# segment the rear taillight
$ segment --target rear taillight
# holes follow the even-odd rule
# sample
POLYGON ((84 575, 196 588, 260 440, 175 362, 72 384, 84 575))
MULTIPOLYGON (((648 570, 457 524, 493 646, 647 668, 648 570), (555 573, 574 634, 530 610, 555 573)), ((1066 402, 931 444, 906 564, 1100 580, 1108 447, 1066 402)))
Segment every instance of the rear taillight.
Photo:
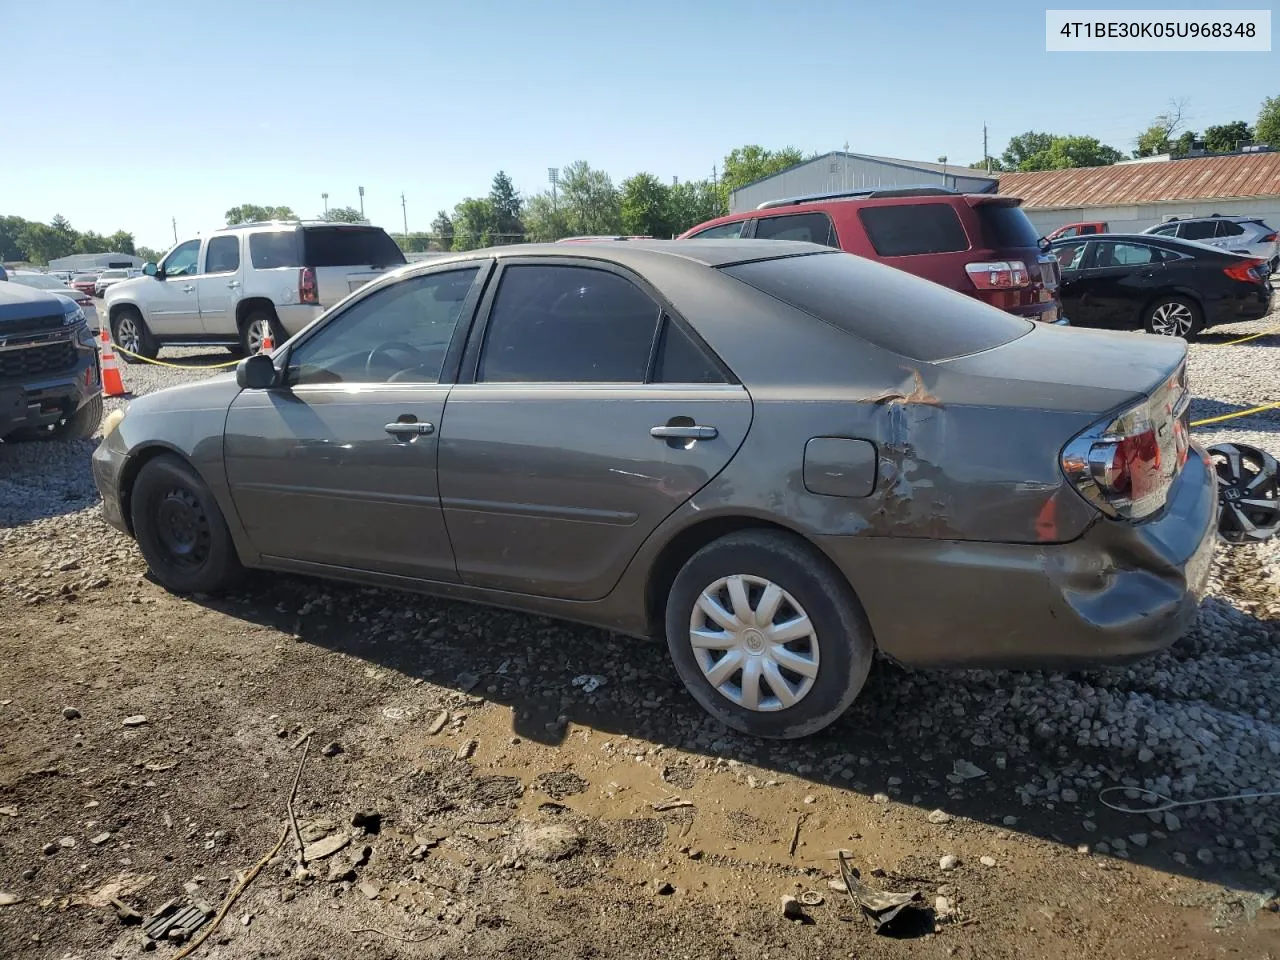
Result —
POLYGON ((966 264, 966 271, 974 285, 981 290, 1017 289, 1030 285, 1029 273, 1025 263, 1021 261, 1000 261, 998 262, 981 262, 966 264))
POLYGON ((1169 490, 1186 461, 1190 447, 1188 418, 1189 396, 1184 365, 1148 398, 1097 424, 1074 439, 1062 453, 1062 470, 1082 495, 1109 516, 1135 520, 1151 515, 1163 507, 1169 490))
POLYGON ((305 267, 300 269, 299 278, 299 303, 308 304, 318 305, 319 301, 315 272, 311 267, 305 267))
POLYGON ((1277 239, 1277 233, 1271 232, 1259 238, 1257 242, 1266 243, 1275 242, 1277 239))
POLYGON ((1261 274, 1258 269, 1266 260, 1251 258, 1224 268, 1224 273, 1233 279, 1245 282, 1255 282, 1261 279, 1261 274))

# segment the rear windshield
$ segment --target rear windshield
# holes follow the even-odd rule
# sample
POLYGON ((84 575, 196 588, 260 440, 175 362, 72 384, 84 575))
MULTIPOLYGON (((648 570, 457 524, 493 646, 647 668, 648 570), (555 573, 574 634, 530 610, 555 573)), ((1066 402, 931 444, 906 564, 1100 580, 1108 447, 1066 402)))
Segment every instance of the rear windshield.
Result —
POLYGON ((406 260, 401 250, 384 230, 374 227, 317 227, 304 230, 304 254, 307 265, 314 268, 348 266, 384 266, 394 264, 404 264, 406 260))
POLYGON ((888 351, 923 362, 936 362, 987 350, 1021 337, 1032 329, 1032 323, 935 284, 901 272, 871 264, 849 253, 805 255, 724 266, 723 272, 810 315, 888 351))
MULTIPOLYGON (((1038 248, 1040 234, 1020 206, 986 203, 977 205, 976 211, 984 236, 984 246, 995 249, 1004 248, 1038 248)), ((1081 233, 1094 233, 1093 228, 1082 228, 1081 233)))
POLYGON ((959 252, 969 249, 970 244, 955 209, 947 203, 919 203, 864 207, 859 212, 859 217, 876 252, 883 257, 959 252))

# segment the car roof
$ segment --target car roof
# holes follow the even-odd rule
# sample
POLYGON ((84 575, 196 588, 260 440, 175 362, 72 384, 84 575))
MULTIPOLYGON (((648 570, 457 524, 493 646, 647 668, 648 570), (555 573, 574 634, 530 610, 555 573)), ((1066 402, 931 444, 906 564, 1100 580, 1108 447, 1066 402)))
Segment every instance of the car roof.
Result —
POLYGON ((715 267, 795 256, 840 253, 835 249, 822 245, 799 241, 742 239, 710 240, 687 239, 683 240, 632 240, 622 243, 611 241, 584 242, 569 248, 559 243, 516 244, 485 248, 414 263, 410 266, 433 268, 442 264, 492 258, 501 259, 530 257, 587 258, 610 262, 640 270, 647 265, 654 266, 675 259, 715 267))

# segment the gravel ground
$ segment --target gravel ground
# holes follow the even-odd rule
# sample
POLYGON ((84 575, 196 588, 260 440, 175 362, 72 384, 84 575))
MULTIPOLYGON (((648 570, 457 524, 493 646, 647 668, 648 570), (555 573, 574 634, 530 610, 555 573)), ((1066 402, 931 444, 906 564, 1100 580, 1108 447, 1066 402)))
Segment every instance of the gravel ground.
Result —
MULTIPOLYGON (((1280 792, 1280 544, 1221 549, 1196 629, 1167 652, 1129 667, 1073 673, 907 672, 880 664, 853 710, 827 733, 794 745, 762 744, 728 733, 701 714, 682 691, 661 649, 550 621, 385 591, 262 575, 242 594, 218 602, 172 598, 146 579, 134 546, 102 524, 84 445, 0 445, 0 653, 10 665, 0 678, 0 888, 23 899, 0 912, 0 938, 23 956, 127 956, 145 942, 107 906, 75 907, 112 878, 147 876, 146 891, 126 880, 119 895, 145 912, 197 880, 215 906, 277 835, 299 734, 318 730, 303 793, 307 837, 348 836, 350 849, 374 852, 311 866, 315 877, 293 878, 288 861, 273 862, 204 950, 211 956, 454 956, 534 949, 547 956, 898 956, 900 951, 844 916, 829 850, 846 847, 884 888, 919 889, 945 922, 913 951, 922 956, 1214 956, 1226 948, 1253 957, 1280 944, 1274 893, 1280 878, 1280 800, 1187 805, 1151 815, 1118 813, 1098 802, 1102 787, 1134 788, 1112 799, 1141 807, 1140 786, 1184 803, 1236 792, 1280 792), (784 919, 778 897, 805 887, 828 898, 804 923, 784 919), (587 694, 571 682, 581 673, 604 674, 604 686, 587 694), (364 809, 376 811, 383 826, 343 826, 364 809), (655 812, 653 802, 674 794, 693 804, 655 812), (137 729, 121 726, 131 713, 152 718, 137 729)), ((1280 317, 1226 328, 1192 345, 1193 420, 1280 399, 1280 333, 1228 348, 1220 343, 1278 324, 1280 317)), ((1280 410, 1195 431, 1202 443, 1237 440, 1280 452, 1280 410)), ((128 365, 125 384, 139 394, 207 373, 128 365)), ((202 364, 225 362, 225 351, 165 350, 163 360, 202 364)))

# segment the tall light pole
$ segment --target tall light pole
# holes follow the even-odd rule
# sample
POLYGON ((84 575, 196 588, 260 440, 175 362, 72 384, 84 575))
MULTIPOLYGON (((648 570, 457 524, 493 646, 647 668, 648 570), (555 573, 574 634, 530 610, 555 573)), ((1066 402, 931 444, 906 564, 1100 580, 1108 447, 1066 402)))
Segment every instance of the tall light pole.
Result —
POLYGON ((404 193, 402 192, 401 197, 404 228, 404 235, 407 241, 408 236, 407 219, 407 207, 404 193))
POLYGON ((327 220, 328 208, 328 203, 327 203, 329 194, 326 192, 322 192, 321 196, 324 204, 324 215, 327 220))
POLYGON ((360 208, 361 218, 364 219, 364 211, 363 200, 365 192, 363 186, 359 186, 358 189, 360 208))
POLYGON ((948 158, 944 155, 939 157, 938 158, 938 162, 943 165, 942 178, 943 186, 946 187, 947 183, 947 164, 948 158))
POLYGON ((558 198, 557 189, 560 181, 559 176, 559 168, 548 167, 548 181, 551 185, 552 189, 553 207, 553 240, 559 240, 558 236, 554 235, 558 233, 558 198))

